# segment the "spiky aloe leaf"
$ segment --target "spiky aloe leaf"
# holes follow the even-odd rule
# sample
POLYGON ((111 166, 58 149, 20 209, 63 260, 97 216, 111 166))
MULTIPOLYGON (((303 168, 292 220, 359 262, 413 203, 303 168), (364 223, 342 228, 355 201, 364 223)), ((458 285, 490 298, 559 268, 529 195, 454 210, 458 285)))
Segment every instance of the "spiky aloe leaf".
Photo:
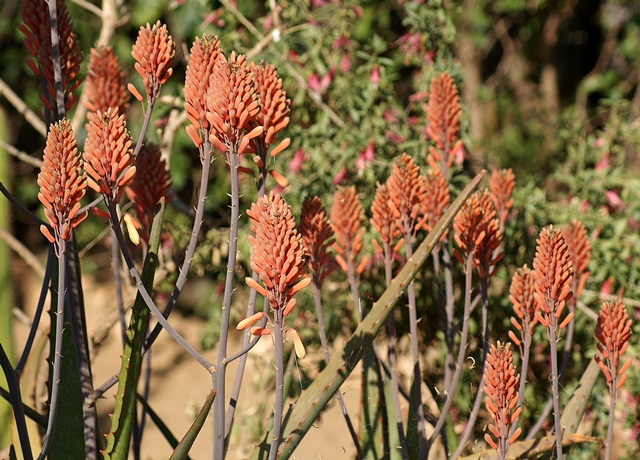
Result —
MULTIPOLYGON (((111 429, 107 437, 107 445, 103 453, 104 459, 127 460, 132 433, 136 415, 136 395, 142 360, 142 350, 147 330, 149 311, 142 296, 138 293, 135 300, 125 342, 114 411, 111 417, 111 429)), ((142 282, 149 293, 152 289, 153 281, 158 261, 157 256, 164 210, 164 202, 154 218, 148 249, 141 276, 142 282)))
POLYGON ((216 394, 215 390, 211 390, 204 404, 193 423, 174 451, 169 460, 184 460, 188 458, 188 453, 207 419, 216 394))
MULTIPOLYGON (((331 398, 352 372, 366 349, 370 347, 376 335, 385 323, 386 318, 397 300, 403 293, 464 203, 485 175, 484 170, 470 182, 448 209, 417 249, 387 289, 374 304, 369 312, 346 343, 341 353, 337 354, 304 392, 285 418, 284 438, 279 459, 288 459, 331 398)), ((251 458, 258 458, 264 446, 257 446, 251 458)), ((271 439, 270 433, 264 439, 271 439)))
POLYGON ((600 374, 600 370, 595 359, 592 359, 582 376, 577 386, 570 399, 567 403, 562 413, 561 423, 566 433, 576 433, 579 424, 586 408, 586 404, 596 380, 600 374))
MULTIPOLYGON (((541 438, 535 438, 530 440, 517 442, 510 445, 508 454, 510 459, 536 459, 542 454, 549 453, 555 451, 555 443, 556 439, 555 435, 551 435, 541 438)), ((598 438, 581 435, 573 433, 574 434, 565 434, 562 439, 562 446, 565 447, 587 443, 595 443, 602 444, 602 440, 598 438)), ((498 459, 496 450, 491 449, 461 458, 460 460, 494 460, 498 459)))

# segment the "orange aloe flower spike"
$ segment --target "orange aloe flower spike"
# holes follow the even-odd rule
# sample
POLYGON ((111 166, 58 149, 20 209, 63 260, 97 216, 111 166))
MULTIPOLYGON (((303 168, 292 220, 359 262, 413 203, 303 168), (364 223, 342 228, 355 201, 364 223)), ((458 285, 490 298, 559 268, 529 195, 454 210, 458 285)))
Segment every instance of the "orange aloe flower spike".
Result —
POLYGON ((390 201, 395 216, 398 220, 397 226, 406 234, 414 234, 422 226, 423 212, 423 204, 426 199, 426 193, 424 181, 420 174, 419 168, 410 156, 404 153, 396 160, 393 166, 392 172, 386 183, 389 191, 390 201))
POLYGON ((572 290, 574 299, 578 298, 582 292, 589 274, 587 270, 588 265, 591 258, 591 249, 588 237, 584 226, 578 221, 574 219, 566 226, 561 230, 572 261, 574 273, 572 290))
MULTIPOLYGON (((20 14, 23 22, 18 26, 25 36, 24 44, 34 58, 27 58, 27 64, 37 76, 41 76, 46 83, 46 90, 48 94, 41 94, 42 99, 48 109, 52 110, 55 105, 56 95, 52 56, 51 34, 48 2, 44 0, 22 0, 20 8, 20 14)), ((73 93, 81 83, 79 76, 80 65, 82 61, 82 55, 77 36, 73 30, 69 14, 64 0, 56 0, 60 55, 60 62, 62 73, 62 82, 65 101, 65 111, 70 110, 76 100, 73 93)))
POLYGON ((281 196, 272 193, 261 198, 246 212, 250 219, 250 227, 255 236, 248 237, 252 247, 250 262, 251 267, 258 275, 264 286, 272 310, 284 309, 297 291, 303 286, 309 284, 310 279, 304 276, 306 251, 302 237, 296 229, 295 221, 290 207, 281 196))
POLYGON ((148 22, 145 27, 140 27, 137 39, 132 48, 131 54, 136 62, 134 66, 143 81, 148 99, 154 100, 159 94, 160 88, 172 74, 171 63, 175 54, 175 44, 172 37, 169 34, 166 26, 157 21, 152 27, 148 22))
POLYGON ((334 242, 334 234, 326 212, 319 198, 314 195, 309 195, 303 202, 298 230, 303 240, 307 255, 308 255, 307 263, 314 278, 319 285, 333 269, 332 257, 328 249, 334 242))
POLYGON ((286 97, 286 93, 283 88, 283 83, 277 72, 276 66, 262 62, 259 66, 251 62, 250 70, 254 77, 260 100, 261 108, 256 117, 256 124, 263 126, 263 133, 258 139, 264 142, 267 146, 275 143, 277 133, 288 126, 289 122, 290 110, 291 101, 286 97))
POLYGON ((503 231, 509 211, 513 204, 513 199, 510 197, 515 186, 515 176, 511 169, 502 169, 500 170, 494 170, 491 175, 489 183, 489 188, 491 193, 491 197, 498 215, 500 226, 500 230, 503 231))
POLYGON ((524 340, 526 335, 531 336, 534 327, 537 323, 536 313, 539 307, 535 299, 535 282, 530 268, 525 264, 522 268, 518 269, 513 275, 510 287, 510 294, 509 299, 513 305, 513 309, 516 316, 511 318, 511 323, 520 333, 520 338, 516 337, 513 331, 509 331, 509 336, 519 347, 524 340))
MULTIPOLYGON (((566 302, 572 294, 571 285, 573 274, 573 266, 567 246, 561 231, 551 225, 542 230, 537 241, 536 254, 533 263, 533 274, 535 282, 535 296, 538 306, 537 319, 546 327, 556 327, 566 302)), ((566 319, 560 324, 560 328, 564 328, 574 313, 570 312, 566 319)))
POLYGON ((401 233, 397 220, 394 216, 393 210, 391 206, 391 199, 388 185, 386 184, 378 184, 376 192, 371 207, 372 218, 370 220, 371 225, 380 237, 384 245, 388 247, 390 251, 392 249, 396 240, 401 233))
POLYGON ((209 85, 210 77, 217 61, 222 52, 220 47, 220 43, 217 36, 212 36, 204 35, 201 40, 197 36, 191 48, 185 76, 184 93, 184 104, 186 113, 189 119, 195 128, 207 134, 209 130, 209 123, 206 117, 206 106, 205 97, 207 93, 209 85))
MULTIPOLYGON (((453 220, 454 238, 460 249, 464 254, 473 254, 473 263, 482 278, 493 276, 493 268, 502 256, 494 254, 499 246, 502 238, 495 209, 491 200, 489 193, 487 189, 473 193, 453 220)), ((462 261, 461 255, 456 251, 456 257, 462 261)))
POLYGON ((335 234, 336 241, 333 246, 336 251, 336 261, 342 270, 348 272, 348 263, 355 267, 358 256, 363 245, 362 238, 365 231, 364 225, 364 211, 360 202, 357 197, 355 187, 340 187, 334 194, 331 212, 331 225, 335 234))
POLYGON ((87 180, 82 167, 82 159, 77 147, 77 143, 70 124, 68 120, 64 119, 52 125, 47 137, 43 158, 43 165, 37 180, 40 190, 37 196, 44 206, 44 213, 53 230, 53 234, 44 226, 40 227, 43 233, 51 243, 61 240, 68 240, 71 235, 71 231, 86 217, 86 213, 78 214, 80 207, 80 201, 86 192, 87 180))
POLYGON ((619 389, 624 383, 626 379, 625 372, 631 362, 631 357, 620 367, 620 357, 626 350, 628 346, 631 334, 632 321, 629 316, 626 308, 620 299, 615 302, 604 302, 601 307, 598 317, 595 335, 597 342, 597 348, 600 354, 596 354, 595 359, 603 372, 610 390, 619 389))
POLYGON ((434 142, 436 146, 430 146, 427 160, 432 169, 440 169, 444 176, 448 177, 449 171, 453 164, 456 152, 462 148, 462 141, 457 138, 460 124, 459 120, 461 112, 459 101, 458 90, 449 74, 445 72, 435 76, 430 82, 429 99, 427 111, 428 122, 427 133, 430 139, 434 142))
POLYGON ((84 157, 89 186, 97 192, 102 194, 115 203, 119 201, 123 188, 132 180, 136 170, 132 153, 132 142, 130 134, 127 130, 123 115, 118 114, 117 108, 110 108, 106 112, 88 113, 88 118, 84 157))
POLYGON ((126 193, 133 206, 140 226, 142 237, 147 242, 157 204, 163 197, 168 199, 168 193, 171 186, 171 178, 165 160, 161 158, 160 148, 155 144, 144 144, 136 158, 136 173, 131 182, 126 188, 126 193))
MULTIPOLYGON (((431 231, 449 204, 450 202, 450 194, 447 182, 439 169, 431 169, 424 178, 425 198, 423 202, 423 212, 425 216, 423 227, 427 232, 431 231)), ((441 238, 444 239, 447 233, 446 231, 441 238)))
POLYGON ((94 112, 100 111, 105 112, 111 107, 118 108, 118 113, 125 114, 129 103, 129 93, 127 90, 127 83, 120 63, 112 47, 108 46, 106 47, 92 48, 88 67, 88 71, 85 86, 85 92, 87 97, 85 105, 89 111, 94 112))
POLYGON ((229 60, 221 53, 210 77, 209 86, 206 96, 207 118, 211 127, 209 139, 220 151, 227 152, 230 148, 239 155, 243 153, 251 140, 262 133, 262 127, 255 128, 249 133, 243 136, 243 130, 248 127, 255 119, 260 111, 260 103, 253 75, 250 71, 243 55, 237 56, 233 52, 229 60))
POLYGON ((518 400, 518 385, 519 377, 516 373, 510 348, 511 343, 503 344, 498 341, 496 346, 492 345, 488 354, 484 374, 485 386, 484 390, 486 395, 485 404, 493 422, 488 428, 490 433, 486 433, 484 437, 488 444, 494 449, 498 450, 499 458, 507 458, 508 447, 520 435, 521 429, 517 429, 512 436, 509 436, 511 426, 515 424, 520 413, 520 407, 515 407, 518 400))

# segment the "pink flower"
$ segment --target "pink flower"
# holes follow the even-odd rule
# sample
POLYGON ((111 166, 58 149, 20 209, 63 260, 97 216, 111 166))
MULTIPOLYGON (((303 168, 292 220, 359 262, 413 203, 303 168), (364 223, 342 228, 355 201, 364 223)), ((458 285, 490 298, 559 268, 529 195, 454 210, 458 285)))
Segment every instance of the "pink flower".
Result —
POLYGON ((377 86, 380 82, 380 77, 379 68, 378 66, 374 66, 371 72, 370 77, 370 81, 373 85, 377 86))
POLYGON ((582 201, 579 207, 580 212, 586 212, 589 208, 590 204, 588 200, 586 199, 582 201))
POLYGON ((611 295, 612 291, 612 285, 613 281, 612 278, 607 278, 603 283, 600 290, 600 296, 603 297, 609 295, 611 295))
POLYGON ((309 155, 301 148, 295 152, 293 157, 290 161, 288 165, 288 169, 292 172, 297 173, 301 170, 304 163, 309 159, 309 155))
POLYGON ((389 108, 391 109, 388 109, 383 112, 383 116, 384 120, 388 123, 394 123, 398 122, 399 118, 399 112, 398 110, 394 108, 389 108))
POLYGON ((319 83, 320 91, 322 93, 326 92, 327 89, 332 81, 335 70, 331 68, 330 72, 323 76, 319 83))
POLYGON ((603 156, 595 165, 594 170, 597 171, 604 170, 608 169, 611 163, 610 158, 609 152, 607 150, 603 156))
POLYGON ((307 82, 310 88, 316 92, 320 93, 320 88, 318 75, 314 73, 308 77, 308 81, 307 82))
POLYGON ((593 142, 593 147, 596 148, 600 148, 606 145, 606 141, 604 138, 600 137, 593 142))
POLYGON ((345 35, 341 35, 337 39, 336 38, 332 44, 332 50, 335 50, 344 48, 349 42, 349 38, 345 35))
POLYGON ((356 161, 356 167, 360 170, 364 170, 370 162, 371 163, 374 159, 375 155, 374 146, 374 142, 370 141, 367 147, 361 152, 356 161))
POLYGON ((345 177, 347 173, 347 169, 343 166, 334 177, 332 181, 333 185, 338 185, 345 177))
POLYGON ((357 18, 361 18, 363 15, 363 11, 362 7, 358 6, 355 6, 353 9, 354 12, 357 18))
POLYGON ((348 73, 351 67, 351 61, 348 53, 344 51, 340 66, 341 71, 345 74, 348 73))
POLYGON ((389 130, 385 132, 385 138, 386 138, 391 142, 397 144, 402 142, 406 139, 395 132, 391 130, 389 130))
POLYGON ((618 193, 614 191, 608 190, 604 192, 604 194, 608 204, 613 211, 617 211, 621 210, 624 206, 624 204, 618 193))

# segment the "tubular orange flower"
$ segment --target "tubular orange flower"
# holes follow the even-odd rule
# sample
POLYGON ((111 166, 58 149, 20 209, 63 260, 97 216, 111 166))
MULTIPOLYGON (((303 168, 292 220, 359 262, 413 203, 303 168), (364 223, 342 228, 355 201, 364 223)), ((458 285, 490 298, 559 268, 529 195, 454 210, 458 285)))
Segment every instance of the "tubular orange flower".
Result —
MULTIPOLYGON (((343 271, 348 272, 348 263, 355 267, 357 258, 363 245, 362 241, 362 237, 365 231, 363 226, 364 220, 364 212, 361 204, 357 197, 355 187, 340 187, 334 194, 331 212, 331 225, 335 234, 336 241, 333 246, 337 252, 336 261, 343 271)), ((357 269, 358 273, 363 272, 366 259, 362 259, 357 269)))
POLYGON ((520 333, 520 338, 516 337, 513 331, 509 331, 509 336, 519 347, 524 340, 526 336, 531 336, 534 328, 538 321, 536 317, 536 313, 538 305, 535 299, 535 282, 530 268, 525 264, 522 268, 518 269, 513 275, 510 287, 510 294, 509 298, 513 305, 514 312, 517 318, 511 316, 511 323, 520 333))
POLYGON ((402 229, 406 236, 415 233, 422 225, 422 221, 423 204, 426 200, 426 194, 424 181, 420 174, 419 168, 410 156, 403 153, 395 162, 391 174, 386 182, 389 192, 390 200, 390 205, 398 221, 397 225, 402 229))
POLYGON ((583 225, 578 220, 574 220, 561 230, 566 243, 573 266, 574 273, 572 291, 573 289, 573 297, 577 300, 584 288, 584 286, 589 275, 587 269, 591 256, 591 250, 590 245, 586 231, 583 225))
MULTIPOLYGON (((473 263, 482 278, 487 278, 493 275, 492 269, 502 256, 493 255, 499 246, 502 238, 495 209, 491 200, 489 193, 487 189, 472 194, 455 218, 453 225, 455 231, 454 238, 461 251, 466 254, 473 254, 473 263)), ((461 256, 456 251, 456 256, 461 260, 461 256)))
POLYGON ((243 135, 243 129, 248 126, 257 116, 260 111, 260 103, 253 75, 249 70, 244 55, 237 56, 233 52, 229 60, 221 53, 210 77, 209 86, 206 97, 207 113, 206 117, 210 124, 211 130, 209 140, 221 151, 234 150, 238 155, 243 154, 250 140, 260 135, 263 130, 261 126, 253 129, 250 133, 243 135))
MULTIPOLYGON (((555 330, 567 300, 571 295, 571 283, 573 275, 573 266, 569 252, 561 231, 551 225, 542 230, 537 241, 536 254, 533 263, 533 275, 535 282, 535 296, 539 309, 536 314, 537 319, 547 328, 551 327, 555 330)), ((571 311, 560 325, 562 330, 574 316, 571 311)))
POLYGON ((168 192, 171 186, 171 178, 166 166, 166 162, 162 159, 159 147, 155 144, 144 144, 136 158, 136 173, 133 179, 126 189, 127 196, 132 203, 140 226, 142 237, 147 242, 150 232, 156 207, 162 198, 168 196, 168 192))
POLYGON ((503 344, 498 341, 496 346, 492 345, 487 358, 484 376, 486 397, 485 401, 486 407, 493 421, 488 427, 489 431, 484 437, 487 443, 494 449, 498 450, 498 458, 503 459, 507 457, 509 445, 517 439, 521 432, 520 427, 509 437, 510 427, 517 422, 521 409, 520 407, 515 408, 518 400, 518 385, 519 377, 516 373, 510 348, 511 343, 503 344))
POLYGON ((427 161, 433 169, 440 169, 445 177, 448 177, 448 173, 452 165, 457 151, 462 148, 462 141, 458 139, 460 108, 458 91, 450 75, 445 72, 436 76, 431 80, 429 100, 427 112, 428 120, 427 132, 430 139, 434 140, 435 146, 430 146, 427 161))
POLYGON ((212 36, 204 35, 201 39, 197 37, 192 45, 186 71, 184 89, 184 104, 187 115, 194 127, 204 133, 208 133, 209 127, 209 123, 206 117, 206 109, 205 96, 208 90, 210 78, 216 63, 221 53, 220 43, 217 36, 212 36))
POLYGON ((127 84, 119 61, 112 47, 108 47, 92 48, 91 51, 87 77, 85 85, 85 91, 87 98, 85 105, 87 109, 93 112, 101 111, 105 112, 111 107, 117 108, 119 113, 125 114, 128 106, 129 98, 129 94, 127 90, 127 84))
MULTIPOLYGON (((369 222, 382 239, 383 244, 391 250, 397 237, 401 234, 401 230, 398 226, 397 219, 394 218, 394 213, 391 206, 391 199, 389 189, 387 184, 378 184, 375 196, 371 206, 372 217, 369 222)), ((378 246, 378 251, 383 254, 383 250, 378 246)), ((375 245, 377 245, 376 240, 373 240, 375 245)))
MULTIPOLYGON (((56 100, 56 94, 52 55, 51 33, 48 0, 22 0, 20 8, 20 12, 23 23, 18 26, 25 36, 24 44, 35 59, 27 58, 27 64, 37 76, 41 76, 46 83, 47 95, 41 94, 42 99, 48 109, 52 111, 56 100)), ((69 111, 75 102, 73 93, 82 81, 78 78, 82 56, 79 42, 72 28, 69 14, 64 0, 56 0, 57 9, 60 59, 62 74, 62 84, 65 97, 65 109, 69 111)))
POLYGON ((289 125, 290 106, 291 102, 286 96, 286 93, 283 88, 282 80, 277 73, 276 66, 262 62, 259 66, 251 62, 250 70, 253 75, 257 88, 261 105, 261 109, 258 113, 255 122, 263 127, 263 134, 259 139, 263 141, 267 146, 275 143, 277 133, 289 125))
POLYGON ((85 174, 82 168, 82 161, 71 126, 68 120, 64 119, 52 125, 48 135, 43 157, 43 165, 38 177, 37 182, 40 187, 38 197, 44 206, 44 213, 54 232, 53 236, 45 226, 41 226, 41 231, 51 243, 61 240, 68 240, 71 235, 71 231, 86 217, 86 213, 78 214, 80 207, 80 201, 86 192, 87 182, 85 174))
POLYGON ((88 182, 89 186, 97 192, 103 194, 110 200, 117 203, 120 198, 123 188, 133 179, 136 169, 132 155, 132 139, 126 128, 126 124, 123 115, 119 115, 116 108, 111 108, 105 112, 88 113, 87 134, 84 156, 85 169, 89 177, 88 182))
POLYGON ((608 385, 612 389, 619 389, 624 383, 627 377, 624 373, 631 363, 631 357, 620 367, 620 357, 625 352, 628 347, 631 334, 632 321, 629 316, 626 308, 620 299, 613 303, 609 302, 603 303, 599 312, 595 335, 598 342, 597 347, 599 354, 594 357, 604 374, 608 385))
MULTIPOLYGON (((425 218, 423 227, 428 233, 432 230, 439 219, 450 202, 450 194, 446 180, 439 169, 431 169, 424 178, 425 198, 423 202, 423 211, 425 218)), ((443 239, 447 233, 445 232, 442 237, 443 239)))
POLYGON ((308 256, 307 264, 317 284, 320 285, 325 278, 332 270, 331 255, 328 249, 334 242, 333 235, 333 231, 326 212, 319 198, 314 195, 309 195, 303 202, 298 230, 303 240, 308 256))
POLYGON ((250 219, 251 231, 256 235, 248 237, 252 247, 251 262, 251 267, 259 276, 265 288, 270 305, 273 310, 284 309, 297 291, 309 283, 310 279, 304 277, 306 253, 302 237, 297 231, 291 209, 281 196, 272 193, 258 200, 247 213, 250 219))
POLYGON ((160 92, 160 88, 172 74, 171 62, 175 54, 175 44, 167 29, 166 25, 162 25, 158 20, 152 27, 148 22, 145 28, 141 26, 135 44, 133 45, 131 53, 136 62, 134 66, 143 81, 148 99, 155 99, 160 92))
POLYGON ((511 194, 515 186, 515 177, 511 169, 502 169, 500 170, 494 170, 491 175, 489 186, 491 193, 491 197, 498 215, 501 230, 503 232, 509 210, 513 204, 513 199, 511 198, 511 194))

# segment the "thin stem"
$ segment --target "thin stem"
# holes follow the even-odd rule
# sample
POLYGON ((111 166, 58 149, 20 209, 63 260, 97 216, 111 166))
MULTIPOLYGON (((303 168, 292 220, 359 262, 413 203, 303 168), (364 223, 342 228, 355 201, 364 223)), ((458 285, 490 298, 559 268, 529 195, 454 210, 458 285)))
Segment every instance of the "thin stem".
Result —
POLYGON ((130 273, 136 284, 137 289, 154 317, 178 344, 210 373, 215 372, 215 366, 194 349, 170 324, 157 307, 146 289, 129 253, 124 236, 118 222, 114 204, 109 204, 110 221, 111 227, 115 232, 122 253, 130 273))
POLYGON ((467 257, 465 265, 465 283, 464 310, 462 324, 462 330, 459 349, 454 373, 452 377, 450 387, 445 389, 446 400, 440 415, 429 440, 429 447, 432 445, 444 425, 448 413, 452 405, 465 358, 469 330, 472 284, 472 273, 473 253, 469 253, 467 257))
POLYGON ((233 147, 229 149, 227 156, 230 166, 231 190, 231 212, 229 246, 229 251, 225 286, 222 309, 218 355, 215 377, 215 389, 217 393, 213 411, 214 423, 214 458, 221 460, 224 456, 225 436, 225 407, 226 403, 225 388, 226 365, 223 361, 227 353, 228 337, 232 294, 234 289, 235 268, 237 253, 237 239, 239 210, 238 154, 233 147))
POLYGON ((453 280, 451 262, 451 256, 449 250, 449 241, 446 236, 441 244, 445 286, 445 302, 446 324, 445 335, 448 348, 445 360, 445 383, 444 387, 445 391, 449 388, 451 381, 451 376, 453 372, 453 355, 455 335, 454 307, 453 280), (447 361, 449 364, 447 367, 447 361))
POLYGON ((51 446, 55 429, 58 407, 58 402, 60 386, 63 333, 66 275, 66 241, 59 238, 57 242, 58 264, 58 273, 57 302, 55 316, 55 333, 54 352, 53 371, 51 381, 51 388, 50 407, 46 432, 44 438, 42 448, 38 460, 45 459, 51 446))
POLYGON ((54 251, 53 246, 50 245, 47 260, 44 277, 42 284, 37 306, 35 311, 28 338, 25 345, 21 356, 15 369, 16 374, 20 377, 30 353, 32 347, 37 333, 39 324, 42 314, 50 283, 54 251))
POLYGON ((548 315, 549 317, 549 324, 548 329, 549 335, 552 370, 552 386, 553 402, 555 426, 557 460, 563 460, 562 443, 562 438, 561 415, 559 405, 559 381, 557 351, 557 340, 556 335, 557 319, 554 314, 555 309, 551 309, 552 313, 548 315))
MULTIPOLYGON (((167 319, 179 297, 186 282, 189 270, 197 245, 199 236, 204 218, 205 204, 207 197, 208 180, 211 163, 212 148, 208 140, 203 143, 203 151, 200 158, 203 158, 200 187, 197 206, 190 239, 185 253, 185 257, 171 295, 163 311, 163 316, 167 319)), ((162 325, 156 325, 145 341, 144 348, 145 351, 149 349, 162 329, 162 325)))
POLYGON ((274 418, 272 434, 272 440, 269 455, 269 460, 276 460, 280 439, 283 412, 284 398, 283 389, 284 391, 284 357, 283 342, 284 316, 282 313, 282 307, 274 311, 275 321, 273 328, 274 335, 275 361, 275 377, 276 383, 274 409, 274 418))
MULTIPOLYGON (((488 277, 484 276, 481 279, 482 317, 482 339, 483 343, 482 354, 483 352, 481 371, 481 379, 478 387, 474 404, 464 431, 460 438, 458 446, 450 460, 456 460, 462 453, 466 447, 468 441, 472 434, 476 424, 476 420, 483 400, 485 383, 484 378, 484 372, 489 349, 488 338, 488 277)), ((488 267, 483 273, 489 273, 488 267)))
MULTIPOLYGON (((135 158, 138 154, 144 142, 145 135, 149 125, 151 116, 155 103, 156 99, 156 95, 151 95, 147 100, 148 104, 140 134, 139 134, 137 142, 132 155, 135 158)), ((127 171, 123 171, 122 174, 123 174, 127 171)))
POLYGON ((114 286, 116 297, 117 308, 120 326, 121 337, 124 348, 126 341, 126 331, 127 327, 126 323, 124 305, 122 291, 122 280, 120 272, 120 251, 118 247, 117 239, 114 231, 111 229, 111 253, 112 257, 114 286))
MULTIPOLYGON (((411 399, 411 403, 415 408, 416 412, 417 428, 419 439, 419 458, 424 458, 428 449, 424 421, 424 409, 422 403, 422 396, 421 392, 422 376, 420 366, 420 359, 418 343, 417 318, 415 286, 413 280, 407 287, 409 315, 410 337, 410 347, 413 366, 413 381, 410 391, 411 399)), ((408 215, 404 216, 405 250, 407 261, 413 254, 411 225, 408 215)))
POLYGON ((612 446, 614 425, 615 425, 615 408, 617 401, 617 386, 618 380, 617 371, 610 364, 610 371, 612 376, 614 376, 612 383, 610 385, 609 419, 608 426, 606 442, 605 455, 604 460, 609 460, 611 457, 612 446))
POLYGON ((33 460, 33 455, 31 449, 25 417, 25 413, 22 401, 18 375, 13 369, 10 360, 0 342, 0 366, 2 369, 8 385, 10 396, 9 400, 12 407, 17 430, 23 456, 25 460, 33 460))
POLYGON ((27 209, 8 191, 4 185, 0 181, 0 191, 11 203, 15 208, 23 214, 30 220, 37 225, 48 225, 48 223, 44 221, 27 209))
MULTIPOLYGON (((315 308, 319 334, 324 357, 325 364, 329 364, 330 358, 329 347, 322 313, 321 292, 321 284, 319 279, 315 275, 314 277, 312 285, 315 308)), ((364 457, 358 439, 358 437, 346 407, 342 394, 338 391, 336 394, 336 398, 340 407, 357 452, 357 459, 363 459, 364 457)), ((400 418, 400 427, 402 427, 402 421, 400 418)))
MULTIPOLYGON (((522 352, 521 368, 520 375, 519 390, 518 401, 515 407, 522 407, 524 400, 524 393, 529 362, 529 358, 532 339, 531 336, 529 323, 527 322, 524 329, 524 342, 522 352)), ((514 434, 518 426, 516 419, 512 425, 509 434, 509 438, 514 434)))
MULTIPOLYGON (((397 341, 395 329, 395 321, 392 313, 390 313, 387 318, 388 353, 389 367, 393 396, 393 403, 395 422, 397 428, 400 444, 402 459, 408 459, 408 448, 405 436, 399 397, 399 386, 397 370, 397 341)), ((393 277, 392 270, 391 244, 385 241, 384 246, 385 276, 385 284, 388 289, 393 277)))
POLYGON ((60 58, 60 51, 57 9, 57 5, 55 1, 48 2, 49 7, 50 27, 50 33, 51 37, 53 69, 55 86, 57 119, 62 120, 66 114, 62 72, 60 58))
POLYGON ((12 145, 0 139, 0 148, 4 149, 8 153, 18 159, 36 168, 41 168, 43 164, 43 161, 39 159, 34 157, 26 152, 23 151, 16 148, 12 145))

